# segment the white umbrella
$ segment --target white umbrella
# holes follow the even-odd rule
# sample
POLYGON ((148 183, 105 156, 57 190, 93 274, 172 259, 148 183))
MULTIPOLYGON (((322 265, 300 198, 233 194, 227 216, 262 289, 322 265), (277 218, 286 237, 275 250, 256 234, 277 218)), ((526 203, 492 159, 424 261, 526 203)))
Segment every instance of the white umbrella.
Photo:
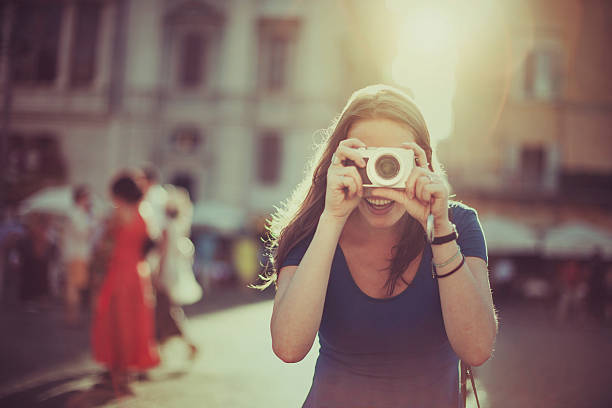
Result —
MULTIPOLYGON (((19 213, 22 215, 35 212, 64 216, 66 216, 74 209, 72 195, 73 187, 68 185, 63 186, 48 187, 38 191, 26 199, 19 207, 19 213)), ((98 213, 107 209, 108 205, 106 205, 92 193, 92 201, 94 213, 98 213)))
POLYGON ((485 235, 488 251, 492 254, 498 255, 502 254, 506 255, 513 254, 535 254, 538 250, 538 241, 537 232, 532 228, 519 222, 500 216, 490 215, 490 216, 481 216, 480 221, 485 235))
POLYGON ((206 201, 195 204, 193 218, 192 224, 194 227, 203 226, 211 227, 225 233, 237 232, 246 225, 247 215, 244 209, 224 203, 216 201, 206 201))
POLYGON ((587 257, 592 255, 597 249, 601 250, 603 256, 610 258, 612 255, 612 232, 594 226, 589 224, 576 222, 563 224, 548 231, 543 242, 543 251, 546 256, 553 257, 559 256, 578 257, 587 257))

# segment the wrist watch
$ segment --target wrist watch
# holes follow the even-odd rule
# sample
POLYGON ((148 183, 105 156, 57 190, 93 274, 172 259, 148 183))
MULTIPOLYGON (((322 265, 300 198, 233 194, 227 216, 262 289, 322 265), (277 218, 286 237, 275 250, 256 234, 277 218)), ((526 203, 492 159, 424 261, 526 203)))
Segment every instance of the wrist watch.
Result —
POLYGON ((438 245, 450 242, 454 240, 457 240, 458 236, 457 230, 455 224, 451 223, 452 231, 452 232, 446 235, 438 237, 434 237, 430 239, 430 243, 433 245, 438 245))

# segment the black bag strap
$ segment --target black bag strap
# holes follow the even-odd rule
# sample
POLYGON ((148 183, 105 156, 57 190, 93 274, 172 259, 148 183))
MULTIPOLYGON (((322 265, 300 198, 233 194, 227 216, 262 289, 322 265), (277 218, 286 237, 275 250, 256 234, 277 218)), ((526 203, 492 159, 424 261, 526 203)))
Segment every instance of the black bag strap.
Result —
POLYGON ((461 373, 460 386, 462 402, 462 407, 464 408, 466 407, 467 393, 467 388, 466 381, 468 377, 470 379, 476 402, 478 408, 480 408, 480 406, 476 388, 474 376, 471 366, 470 366, 462 361, 460 361, 460 367, 461 373))

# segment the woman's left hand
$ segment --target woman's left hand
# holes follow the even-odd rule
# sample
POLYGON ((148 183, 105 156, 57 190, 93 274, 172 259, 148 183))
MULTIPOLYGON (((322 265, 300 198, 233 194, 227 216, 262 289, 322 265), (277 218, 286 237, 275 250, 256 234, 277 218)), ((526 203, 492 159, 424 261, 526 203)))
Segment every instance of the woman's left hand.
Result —
POLYGON ((406 182, 406 187, 404 190, 387 188, 376 188, 372 190, 371 195, 391 199, 403 205, 410 216, 418 220, 425 229, 427 218, 430 213, 434 216, 434 226, 436 230, 449 224, 448 211, 448 201, 449 191, 443 179, 437 174, 429 170, 426 155, 423 149, 414 142, 402 144, 404 148, 412 150, 415 155, 417 164, 412 170, 406 182))

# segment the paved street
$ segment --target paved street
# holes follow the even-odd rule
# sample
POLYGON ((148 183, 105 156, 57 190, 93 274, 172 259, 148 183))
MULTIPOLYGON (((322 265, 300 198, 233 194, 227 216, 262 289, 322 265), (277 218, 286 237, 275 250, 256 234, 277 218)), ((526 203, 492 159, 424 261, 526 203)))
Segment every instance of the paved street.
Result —
MULTIPOLYGON (((272 354, 268 328, 271 309, 270 295, 238 290, 223 290, 210 295, 202 304, 189 308, 191 332, 203 350, 192 363, 187 358, 187 351, 179 341, 167 345, 163 355, 165 363, 152 372, 148 380, 134 383, 135 396, 116 401, 94 387, 101 369, 89 358, 87 331, 62 328, 60 311, 57 307, 35 314, 6 308, 0 312, 1 337, 0 407, 199 407, 299 407, 306 393, 312 374, 316 353, 312 352, 303 362, 293 365, 284 364, 272 354)), ((476 370, 478 389, 483 407, 603 408, 612 406, 612 328, 602 328, 587 320, 575 320, 559 328, 548 320, 552 312, 550 305, 521 303, 501 306, 501 329, 494 358, 476 370)))

